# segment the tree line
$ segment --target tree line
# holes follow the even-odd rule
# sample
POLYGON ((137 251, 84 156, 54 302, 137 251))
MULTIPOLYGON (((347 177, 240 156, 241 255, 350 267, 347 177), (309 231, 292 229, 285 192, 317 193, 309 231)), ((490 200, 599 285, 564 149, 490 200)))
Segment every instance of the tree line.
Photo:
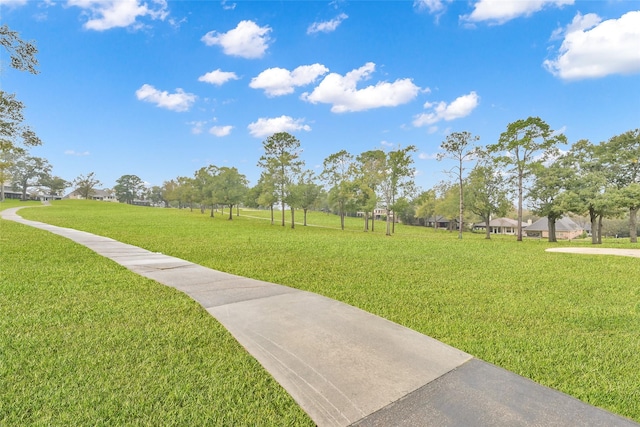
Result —
MULTIPOLYGON (((389 151, 371 150, 355 155, 343 149, 327 157, 319 174, 305 167, 298 139, 286 132, 275 133, 263 141, 264 153, 256 165, 263 170, 258 183, 250 188, 246 177, 235 168, 211 165, 198 169, 192 177, 181 176, 149 189, 137 175, 124 175, 117 180, 112 192, 120 202, 131 203, 143 198, 159 205, 184 207, 198 204, 202 212, 209 207, 212 217, 216 207, 229 207, 229 219, 233 219, 232 210, 240 205, 269 208, 274 223, 274 206, 280 204, 281 226, 285 226, 285 210, 289 207, 291 228, 295 227, 295 210, 302 210, 305 226, 308 209, 319 209, 336 213, 344 230, 344 217, 349 214, 362 214, 364 231, 373 230, 376 209, 384 209, 387 235, 393 234, 398 218, 407 224, 426 224, 440 215, 457 222, 458 235, 461 239, 469 211, 486 222, 487 237, 492 216, 503 216, 512 206, 511 198, 515 196, 518 221, 517 239, 522 240, 523 209, 526 203, 533 213, 548 219, 550 241, 555 241, 555 223, 567 213, 590 217, 593 244, 602 242, 603 219, 628 216, 630 241, 637 244, 637 216, 640 203, 640 129, 631 130, 598 144, 583 139, 575 143, 564 153, 558 147, 567 143, 565 135, 554 131, 540 117, 530 117, 509 124, 496 143, 481 147, 475 144, 480 138, 468 132, 452 132, 441 144, 438 160, 454 160, 454 167, 446 171, 452 180, 420 192, 414 182, 415 169, 411 155, 417 150, 414 145, 389 151)), ((0 200, 4 200, 4 183, 10 181, 26 200, 29 188, 46 189, 50 195, 59 195, 71 185, 82 198, 89 198, 100 183, 93 172, 69 182, 51 173, 51 164, 45 159, 29 155, 29 148, 43 144, 33 130, 24 123, 24 104, 13 94, 0 90, 0 200)), ((5 24, 0 29, 0 44, 9 54, 12 68, 38 75, 35 43, 24 41, 5 24)))

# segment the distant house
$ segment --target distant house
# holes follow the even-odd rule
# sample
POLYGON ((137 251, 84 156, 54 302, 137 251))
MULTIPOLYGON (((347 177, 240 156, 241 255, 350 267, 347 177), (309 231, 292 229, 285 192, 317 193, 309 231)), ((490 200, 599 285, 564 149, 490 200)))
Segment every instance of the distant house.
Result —
MULTIPOLYGON (((582 235, 586 230, 568 217, 564 217, 556 221, 555 225, 556 229, 556 239, 573 239, 582 235)), ((525 228, 527 237, 549 238, 548 221, 548 217, 544 217, 525 228)))
MULTIPOLYGON (((115 194, 112 190, 104 189, 94 189, 90 197, 91 200, 96 200, 113 202, 117 202, 115 194)), ((79 190, 76 189, 70 193, 65 196, 64 195, 64 199, 85 199, 79 194, 79 190)))
POLYGON ((451 221, 445 217, 441 216, 434 216, 426 219, 425 222, 425 226, 435 228, 454 229, 458 229, 458 221, 456 220, 451 221))
MULTIPOLYGON (((4 195, 5 199, 21 199, 22 197, 22 192, 20 191, 15 191, 11 185, 3 185, 4 195)), ((27 198, 29 198, 29 194, 27 192, 27 198)))
MULTIPOLYGON (((507 218, 497 218, 493 219, 489 222, 490 234, 515 235, 517 234, 518 221, 513 219, 507 218)), ((486 231, 486 222, 481 222, 473 225, 473 231, 486 231)), ((523 223, 522 226, 524 228, 529 224, 523 223)))

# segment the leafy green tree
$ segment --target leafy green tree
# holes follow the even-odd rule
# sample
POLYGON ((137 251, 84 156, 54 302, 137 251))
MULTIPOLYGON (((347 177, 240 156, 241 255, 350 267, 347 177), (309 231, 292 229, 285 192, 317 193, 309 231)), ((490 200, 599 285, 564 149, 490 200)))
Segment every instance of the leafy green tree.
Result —
POLYGON ((16 159, 26 154, 28 148, 43 144, 37 136, 31 128, 23 124, 24 118, 23 114, 24 104, 16 99, 14 94, 9 94, 0 90, 0 200, 4 200, 4 184, 9 174, 9 169, 13 166, 16 159))
POLYGON ((455 223, 459 212, 459 193, 456 185, 452 183, 444 182, 439 184, 439 190, 440 196, 436 201, 436 212, 448 220, 449 224, 448 231, 453 232, 455 223))
POLYGON ((115 195, 118 201, 122 203, 132 204, 135 200, 140 199, 145 187, 144 183, 141 178, 135 175, 124 175, 116 180, 116 184, 114 187, 115 195))
POLYGON ((264 154, 260 159, 258 164, 270 177, 270 181, 273 185, 276 194, 281 203, 282 217, 282 226, 285 226, 285 208, 286 198, 291 186, 294 185, 304 163, 300 158, 300 143, 298 139, 286 132, 280 132, 272 135, 263 142, 264 154))
POLYGON ((177 183, 176 192, 177 199, 180 207, 184 207, 189 206, 190 211, 193 211, 193 203, 198 200, 199 197, 197 189, 195 185, 195 179, 193 178, 182 176, 176 178, 177 183))
POLYGON ((168 181, 164 181, 160 189, 161 197, 164 201, 166 207, 170 207, 172 201, 177 203, 180 209, 179 193, 178 189, 179 185, 177 180, 173 179, 168 181))
POLYGON ((506 131, 501 134, 498 143, 487 146, 488 152, 496 155, 495 159, 498 164, 505 167, 511 182, 515 183, 518 200, 518 213, 517 240, 522 242, 522 223, 523 217, 522 213, 525 185, 536 165, 542 162, 557 152, 557 144, 566 143, 566 137, 562 134, 557 134, 550 128, 548 124, 538 117, 530 117, 525 120, 518 120, 509 124, 506 131))
POLYGON ((637 244, 637 217, 640 206, 640 198, 638 194, 640 183, 640 129, 635 129, 613 137, 608 141, 599 146, 598 154, 609 179, 616 187, 620 192, 620 201, 623 206, 628 209, 629 215, 629 229, 630 241, 637 244))
POLYGON ((81 174, 76 178, 74 179, 73 184, 76 190, 75 190, 79 196, 85 199, 89 199, 95 192, 96 187, 103 184, 95 177, 95 172, 91 172, 85 176, 81 174))
POLYGON ((193 181, 194 199, 198 201, 200 205, 201 213, 204 213, 206 206, 210 206, 210 217, 214 217, 214 209, 216 202, 213 195, 216 185, 216 179, 221 170, 218 167, 213 165, 209 165, 201 168, 195 172, 193 181))
POLYGON ((500 217, 505 215, 511 207, 511 203, 509 199, 504 176, 498 171, 492 162, 486 161, 480 161, 472 170, 466 180, 467 206, 471 212, 479 216, 486 225, 486 239, 491 239, 491 233, 489 224, 493 215, 500 217))
POLYGON ((155 205, 161 205, 165 207, 169 207, 168 201, 164 197, 163 187, 155 185, 150 188, 148 197, 151 202, 155 205))
MULTIPOLYGON (((4 185, 8 178, 8 169, 13 166, 15 158, 25 154, 27 148, 39 145, 42 143, 33 130, 23 124, 24 118, 23 114, 24 104, 16 99, 15 94, 10 94, 0 89, 0 201, 4 201, 4 185)), ((12 68, 21 71, 27 71, 34 75, 38 73, 36 67, 38 63, 36 56, 37 48, 33 42, 26 42, 21 39, 18 33, 12 30, 5 24, 0 26, 0 44, 9 54, 12 68)))
POLYGON ((459 231, 458 238, 462 239, 463 226, 464 222, 464 188, 463 183, 465 176, 465 170, 464 163, 477 157, 478 153, 478 147, 471 144, 479 140, 479 136, 472 136, 471 133, 465 131, 463 132, 454 132, 448 135, 445 140, 441 144, 440 148, 445 151, 437 156, 438 160, 442 160, 446 158, 454 160, 456 163, 454 167, 447 172, 455 177, 458 183, 459 193, 459 231))
POLYGON ((36 45, 33 41, 25 41, 20 38, 20 34, 18 32, 11 30, 6 24, 0 26, 0 45, 8 51, 11 61, 11 67, 20 71, 27 71, 32 74, 38 74, 39 72, 36 67, 38 66, 38 62, 36 55, 38 52, 36 45))
POLYGON ((535 180, 528 193, 528 198, 530 202, 531 211, 535 214, 539 216, 547 217, 548 223, 548 242, 557 242, 556 233, 556 221, 562 218, 569 208, 565 191, 565 183, 569 182, 574 171, 564 159, 564 157, 560 157, 549 165, 539 164, 532 170, 535 176, 535 180))
POLYGON ((259 196, 257 201, 260 206, 267 207, 270 209, 271 219, 271 225, 275 224, 274 223, 274 206, 278 201, 278 196, 276 192, 276 188, 271 176, 265 172, 263 172, 259 180, 258 185, 260 187, 260 191, 259 196))
POLYGON ((566 156, 566 165, 576 171, 571 180, 565 184, 567 189, 567 201, 569 210, 579 215, 588 214, 591 223, 592 235, 592 244, 598 244, 602 242, 602 219, 608 212, 614 199, 611 196, 611 185, 607 179, 607 175, 597 155, 598 149, 589 140, 581 140, 573 144, 566 156))
POLYGON ((324 160, 321 178, 326 182, 329 189, 330 198, 337 208, 341 223, 341 229, 344 230, 344 220, 346 213, 347 205, 355 198, 354 187, 355 170, 354 167, 354 157, 344 149, 329 156, 324 160))
POLYGON ((430 189, 425 191, 424 191, 414 200, 414 204, 416 207, 416 214, 417 218, 421 219, 426 227, 428 219, 435 215, 436 199, 436 193, 434 189, 430 189))
POLYGON ((49 194, 52 195, 62 196, 65 189, 69 187, 71 183, 58 176, 54 176, 49 173, 40 178, 39 185, 48 190, 49 194))
POLYGON ((39 184, 41 179, 51 172, 51 167, 46 159, 29 156, 20 156, 10 168, 9 173, 13 182, 13 186, 16 191, 18 190, 22 192, 21 199, 23 200, 27 200, 27 189, 39 184))
POLYGON ((316 176, 312 171, 308 170, 301 175, 297 185, 297 190, 298 194, 297 201, 298 206, 303 210, 303 226, 307 226, 307 214, 308 210, 316 206, 317 203, 322 192, 322 187, 316 183, 316 176))
POLYGON ((371 212, 371 230, 374 231, 375 223, 375 219, 373 212, 378 204, 377 191, 384 177, 384 168, 386 164, 386 153, 381 150, 371 150, 362 153, 356 157, 357 166, 356 173, 356 179, 359 183, 360 187, 360 205, 364 213, 364 231, 369 231, 369 215, 371 212))
MULTIPOLYGON (((413 160, 410 154, 416 151, 416 147, 411 145, 403 149, 399 148, 386 154, 385 162, 382 171, 383 175, 379 185, 379 190, 381 198, 385 205, 386 215, 386 236, 392 235, 391 224, 391 212, 395 206, 396 200, 402 197, 409 197, 415 189, 415 184, 413 178, 415 174, 415 169, 413 166, 413 160)), ((393 223, 395 232, 395 217, 393 223)))
POLYGON ((220 167, 214 181, 214 185, 212 193, 213 200, 217 203, 229 206, 229 220, 233 220, 233 207, 242 201, 246 193, 248 185, 248 181, 244 175, 239 173, 239 171, 234 167, 220 167))

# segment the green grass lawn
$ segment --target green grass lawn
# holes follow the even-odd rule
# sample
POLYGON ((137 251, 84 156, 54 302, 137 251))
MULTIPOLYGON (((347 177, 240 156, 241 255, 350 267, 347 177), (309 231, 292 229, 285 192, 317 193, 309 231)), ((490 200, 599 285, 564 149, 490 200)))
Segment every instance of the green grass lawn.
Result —
MULTIPOLYGON (((94 202, 64 201, 47 208, 21 210, 22 217, 88 231, 231 273, 282 284, 322 294, 353 305, 438 339, 482 359, 572 395, 584 401, 640 421, 640 261, 635 258, 548 253, 543 250, 550 246, 589 245, 586 241, 563 242, 553 245, 541 240, 515 241, 514 237, 495 236, 488 242, 483 235, 467 233, 462 240, 447 231, 397 225, 395 236, 385 237, 383 222, 376 222, 376 232, 362 233, 362 219, 347 218, 346 230, 340 231, 338 217, 311 212, 307 221, 314 227, 281 227, 276 212, 276 226, 269 223, 267 211, 244 211, 230 222, 225 214, 212 218, 195 210, 158 209, 94 202)), ((604 244, 614 247, 638 247, 620 240, 604 244)), ((302 212, 296 214, 296 220, 302 222, 302 212)))
MULTIPOLYGON (((126 425, 183 426, 314 425, 308 417, 279 385, 235 340, 223 327, 195 302, 180 292, 139 276, 71 241, 44 231, 7 221, 0 221, 0 426, 51 425, 126 425)), ((18 204, 2 202, 0 209, 18 204)))

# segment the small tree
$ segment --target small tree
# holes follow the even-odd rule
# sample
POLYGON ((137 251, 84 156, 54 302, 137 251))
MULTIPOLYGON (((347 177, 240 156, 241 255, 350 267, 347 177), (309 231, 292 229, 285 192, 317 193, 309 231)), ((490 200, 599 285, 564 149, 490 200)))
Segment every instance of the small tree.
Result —
POLYGON ((496 155, 495 159, 496 163, 507 168, 507 172, 510 176, 510 182, 515 183, 518 200, 518 211, 517 240, 522 242, 522 214, 525 185, 535 166, 557 152, 556 146, 560 143, 566 143, 566 137, 562 134, 555 134, 548 124, 538 117, 530 117, 525 120, 518 120, 509 124, 506 131, 501 134, 498 143, 487 146, 488 152, 496 155))
POLYGON ((118 201, 122 203, 132 204, 136 199, 140 198, 142 193, 145 189, 144 182, 137 175, 124 175, 116 180, 116 184, 114 187, 115 194, 118 201))
POLYGON ((322 179, 326 182, 329 189, 330 197, 337 207, 340 218, 341 225, 341 229, 344 230, 344 220, 346 212, 346 207, 355 196, 354 191, 354 157, 344 149, 327 157, 323 163, 323 171, 321 175, 322 179))
POLYGON ((80 175, 73 181, 73 185, 76 189, 77 194, 81 197, 85 199, 89 199, 95 192, 95 187, 102 184, 95 176, 95 172, 92 172, 86 175, 80 175))
POLYGON ((247 190, 248 182, 245 176, 239 173, 235 167, 221 167, 214 181, 215 185, 212 194, 213 200, 217 203, 229 206, 229 220, 233 220, 233 206, 240 203, 243 199, 247 190))
POLYGON ((301 153, 299 140, 287 132, 280 132, 272 135, 262 142, 265 153, 260 159, 258 163, 259 167, 263 168, 266 173, 270 175, 270 180, 281 203, 282 213, 282 226, 285 226, 285 206, 287 194, 289 191, 289 187, 295 183, 296 178, 305 163, 299 158, 301 153))
POLYGON ((66 188, 68 188, 71 184, 71 183, 58 176, 53 176, 48 173, 40 179, 39 184, 42 187, 48 190, 49 194, 54 195, 61 196, 66 188))
POLYGON ((455 177, 458 183, 459 193, 459 229, 458 238, 462 239, 463 226, 464 222, 464 200, 463 181, 465 177, 465 173, 464 163, 477 157, 478 153, 478 147, 470 145, 474 142, 479 140, 479 136, 472 136, 470 132, 454 132, 448 135, 445 141, 442 142, 440 147, 445 151, 437 155, 438 161, 447 158, 454 160, 456 164, 452 169, 447 172, 455 177))
POLYGON ((26 201, 28 188, 38 185, 43 178, 50 173, 51 167, 46 159, 29 156, 21 157, 11 166, 9 173, 12 179, 14 189, 22 192, 21 199, 26 201))
POLYGON ((315 206, 322 192, 322 187, 316 183, 314 173, 309 170, 301 174, 297 187, 298 196, 297 201, 298 206, 303 209, 303 226, 307 226, 307 211, 315 206))
POLYGON ((505 180, 502 174, 500 174, 492 163, 488 161, 482 161, 476 165, 470 173, 466 180, 467 206, 469 210, 480 217, 486 223, 486 239, 491 239, 490 222, 493 215, 504 216, 511 207, 505 180))
POLYGON ((569 181, 574 170, 567 165, 563 158, 560 158, 549 165, 540 164, 534 169, 535 181, 528 193, 528 197, 531 202, 532 212, 537 215, 547 217, 548 223, 548 242, 557 242, 556 233, 556 221, 560 219, 568 210, 567 198, 564 189, 565 183, 569 181))

